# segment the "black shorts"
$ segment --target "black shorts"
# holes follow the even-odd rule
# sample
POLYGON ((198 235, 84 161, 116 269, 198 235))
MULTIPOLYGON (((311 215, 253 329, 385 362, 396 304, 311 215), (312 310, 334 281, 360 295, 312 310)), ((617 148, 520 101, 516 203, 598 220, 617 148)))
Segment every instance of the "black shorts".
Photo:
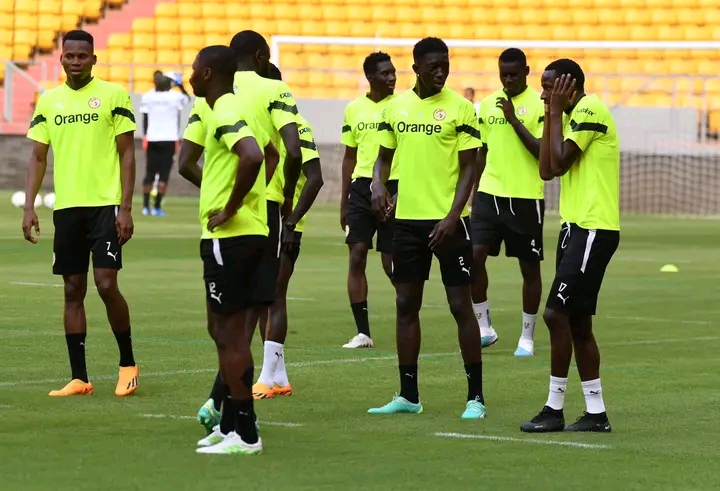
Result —
MULTIPOLYGON (((393 253, 393 219, 383 222, 372 211, 372 197, 371 186, 372 178, 355 178, 351 184, 348 205, 346 236, 346 244, 352 244, 357 243, 368 244, 369 248, 373 249, 373 238, 377 230, 377 251, 383 253, 393 253)), ((398 188, 398 180, 394 180, 386 182, 386 187, 390 196, 396 195, 398 188)))
POLYGON ((574 224, 564 223, 558 241, 556 263, 556 274, 546 304, 546 308, 563 312, 568 315, 595 315, 598 297, 606 269, 619 244, 620 236, 618 231, 584 229, 574 224))
POLYGON ((543 228, 545 205, 542 199, 507 198, 494 196, 483 192, 477 192, 472 211, 472 237, 473 245, 483 245, 489 247, 489 256, 499 256, 502 241, 505 243, 506 256, 518 258, 527 261, 543 261, 543 228))
POLYGON ((469 229, 469 218, 463 217, 457 226, 454 236, 434 251, 430 249, 429 244, 430 240, 429 235, 439 220, 395 220, 394 249, 392 267, 392 274, 393 282, 397 284, 406 283, 412 283, 428 280, 432 262, 433 254, 439 259, 442 281, 445 286, 456 286, 469 285, 471 281, 472 247, 469 229))
POLYGON ((156 175, 158 175, 159 181, 164 183, 168 182, 173 163, 176 145, 175 141, 156 141, 154 142, 148 142, 146 156, 146 174, 142 184, 147 185, 153 185, 156 175))
POLYGON ((54 233, 53 256, 53 275, 71 275, 87 273, 89 268, 90 255, 92 254, 93 269, 109 269, 120 270, 122 266, 122 249, 120 245, 115 223, 118 207, 113 205, 98 207, 76 207, 57 210, 53 212, 54 233))
POLYGON ((202 239, 200 243, 200 252, 203 263, 203 276, 205 283, 207 301, 213 311, 222 314, 230 314, 263 302, 257 300, 260 261, 267 243, 267 237, 254 235, 217 239, 202 239))
POLYGON ((279 203, 272 201, 267 201, 267 212, 269 232, 266 242, 266 246, 260 262, 258 274, 258 282, 256 294, 256 298, 259 303, 270 304, 274 302, 276 285, 279 273, 281 245, 281 207, 279 203))
POLYGON ((291 252, 283 251, 282 250, 281 254, 289 258, 291 262, 293 269, 299 257, 301 248, 302 236, 302 232, 294 231, 293 234, 293 244, 291 252))

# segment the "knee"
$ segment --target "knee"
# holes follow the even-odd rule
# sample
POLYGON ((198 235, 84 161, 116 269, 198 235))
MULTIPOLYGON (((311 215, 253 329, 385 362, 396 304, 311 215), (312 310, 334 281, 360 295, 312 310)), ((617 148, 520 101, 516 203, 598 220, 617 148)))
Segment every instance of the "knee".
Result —
POLYGON ((415 296, 405 293, 398 292, 396 298, 396 303, 397 313, 398 317, 405 317, 417 315, 420 309, 420 302, 415 296))
POLYGON ((96 286, 98 293, 103 300, 107 300, 112 298, 114 296, 119 292, 117 283, 114 279, 105 277, 98 277, 95 281, 96 286))
POLYGON ((568 325, 567 319, 565 315, 557 311, 546 308, 543 314, 543 320, 548 327, 551 339, 556 339, 568 337, 571 337, 571 331, 568 325))
POLYGON ((539 262, 521 262, 520 264, 521 274, 523 278, 524 282, 528 283, 541 282, 541 270, 539 262))
POLYGON ((363 248, 356 246, 350 249, 350 269, 354 271, 364 271, 366 267, 367 257, 367 251, 363 248))
POLYGON ((474 316, 471 305, 466 299, 462 298, 449 298, 448 301, 450 311, 453 316, 456 320, 461 318, 465 315, 469 313, 470 315, 474 316))
POLYGON ((84 299, 86 295, 87 287, 86 283, 83 281, 67 281, 64 286, 64 293, 65 303, 70 304, 74 303, 79 304, 83 303, 84 299))

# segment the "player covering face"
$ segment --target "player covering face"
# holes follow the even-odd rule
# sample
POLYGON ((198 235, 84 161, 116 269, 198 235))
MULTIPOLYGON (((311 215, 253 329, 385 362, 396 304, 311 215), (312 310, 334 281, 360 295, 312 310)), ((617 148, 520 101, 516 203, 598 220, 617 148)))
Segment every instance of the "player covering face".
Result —
POLYGON ((41 94, 27 136, 34 142, 26 180, 26 201, 22 227, 25 239, 34 244, 40 229, 34 203, 47 167, 48 150, 52 146, 55 157, 54 180, 56 199, 53 215, 55 230, 53 246, 53 273, 64 278, 64 310, 63 321, 72 374, 72 379, 64 388, 50 392, 51 396, 85 395, 93 393, 93 387, 88 378, 85 355, 87 323, 84 302, 87 291, 87 277, 89 262, 92 256, 94 283, 103 302, 120 351, 120 369, 115 395, 128 396, 137 390, 139 372, 133 353, 128 305, 118 288, 118 272, 122 267, 122 246, 132 237, 134 229, 131 213, 135 174, 134 132, 136 127, 130 95, 122 87, 94 78, 91 71, 96 61, 93 36, 84 31, 70 31, 63 38, 61 61, 67 77, 67 83, 41 94))
POLYGON ((370 409, 370 414, 419 413, 423 410, 418 391, 418 359, 420 348, 420 312, 425 282, 429 276, 433 255, 438 258, 449 307, 457 325, 457 332, 464 362, 468 391, 462 419, 481 419, 486 413, 482 388, 482 367, 480 334, 472 307, 470 294, 472 249, 470 240, 467 205, 474 179, 477 149, 481 144, 474 107, 458 93, 444 87, 449 71, 449 58, 447 45, 439 38, 426 38, 416 44, 413 51, 414 65, 417 81, 415 88, 398 96, 388 104, 379 127, 379 154, 374 168, 372 190, 373 208, 382 220, 395 210, 395 223, 392 279, 396 289, 396 336, 401 390, 400 395, 384 406, 370 409), (396 207, 392 202, 384 183, 388 181, 395 155, 402 175, 399 183, 396 207))
POLYGON ((546 105, 545 123, 540 152, 540 175, 545 181, 559 176, 561 185, 560 212, 562 225, 556 253, 556 271, 543 316, 550 332, 551 350, 551 374, 548 400, 538 415, 520 426, 526 432, 574 431, 609 432, 611 428, 605 409, 599 372, 600 366, 599 349, 592 330, 592 317, 596 311, 599 292, 607 267, 619 244, 619 174, 620 158, 618 136, 613 118, 607 106, 597 96, 584 93, 584 75, 578 64, 567 58, 549 64, 542 76, 543 98, 546 105), (563 408, 573 350, 585 398, 587 411, 573 424, 565 427, 563 408))
MULTIPOLYGON (((340 225, 345 233, 349 251, 348 294, 357 332, 343 348, 373 348, 373 343, 370 332, 366 270, 368 251, 373 247, 373 236, 377 233, 377 249, 381 254, 382 267, 389 278, 392 272, 392 250, 393 222, 392 218, 382 221, 372 211, 371 196, 372 169, 378 154, 378 125, 382 120, 382 113, 393 98, 396 80, 396 70, 388 54, 377 52, 369 55, 364 61, 363 68, 370 87, 370 92, 346 105, 342 131, 342 143, 346 146, 342 166, 342 187, 340 203, 340 225)), ((393 166, 386 186, 391 196, 397 195, 398 177, 397 166, 393 166)))

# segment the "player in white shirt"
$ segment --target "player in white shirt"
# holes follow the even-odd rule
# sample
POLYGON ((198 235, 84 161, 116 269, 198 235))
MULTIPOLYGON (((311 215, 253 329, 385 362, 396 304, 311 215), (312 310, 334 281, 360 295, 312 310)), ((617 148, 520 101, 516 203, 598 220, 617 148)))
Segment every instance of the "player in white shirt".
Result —
POLYGON ((181 112, 185 105, 189 102, 190 98, 181 83, 175 82, 180 92, 170 90, 174 81, 158 70, 154 74, 155 88, 142 96, 140 109, 143 114, 144 145, 146 152, 146 174, 143 181, 143 215, 164 216, 165 214, 161 207, 163 198, 167 190, 167 185, 176 150, 176 146, 181 137, 180 130, 180 122, 181 112), (150 209, 150 195, 157 176, 158 181, 154 207, 150 209))

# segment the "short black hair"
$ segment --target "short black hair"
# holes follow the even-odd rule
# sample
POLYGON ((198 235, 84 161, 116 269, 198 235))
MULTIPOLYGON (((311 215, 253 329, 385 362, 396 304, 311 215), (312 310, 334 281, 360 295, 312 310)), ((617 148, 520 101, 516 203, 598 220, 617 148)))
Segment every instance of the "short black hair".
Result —
POLYGON ((391 57, 386 53, 380 51, 369 54, 366 58, 363 63, 363 70, 365 75, 370 75, 376 73, 378 68, 378 65, 383 62, 387 62, 391 61, 391 57))
POLYGON ((94 39, 92 35, 88 32, 83 30, 70 30, 63 36, 62 41, 63 46, 67 41, 83 41, 88 43, 94 47, 94 39))
POLYGON ((213 73, 221 77, 232 80, 237 69, 236 56, 234 51, 229 47, 221 45, 214 45, 202 48, 198 54, 199 62, 212 69, 213 73))
POLYGON ((232 39, 230 45, 238 57, 244 57, 253 55, 262 48, 269 45, 263 36, 255 31, 249 30, 245 30, 237 33, 232 39))
POLYGON ((268 69, 267 78, 275 80, 279 80, 282 81, 282 76, 281 72, 278 67, 274 64, 273 63, 269 63, 268 69))
POLYGON ((448 54, 449 50, 445 42, 439 38, 435 37, 427 37, 422 39, 415 44, 413 50, 413 58, 415 62, 417 62, 426 55, 430 53, 443 53, 448 54))
POLYGON ((554 71, 558 76, 565 75, 571 75, 575 80, 575 84, 576 88, 581 90, 584 89, 585 75, 579 64, 571 59, 563 58, 564 59, 559 59, 552 62, 545 68, 545 71, 554 71))
POLYGON ((156 70, 153 74, 154 76, 159 75, 163 75, 163 72, 160 70, 156 70))
POLYGON ((499 62, 506 63, 521 63, 525 66, 527 66, 527 59, 525 53, 521 49, 515 48, 508 48, 501 53, 499 57, 499 62))

